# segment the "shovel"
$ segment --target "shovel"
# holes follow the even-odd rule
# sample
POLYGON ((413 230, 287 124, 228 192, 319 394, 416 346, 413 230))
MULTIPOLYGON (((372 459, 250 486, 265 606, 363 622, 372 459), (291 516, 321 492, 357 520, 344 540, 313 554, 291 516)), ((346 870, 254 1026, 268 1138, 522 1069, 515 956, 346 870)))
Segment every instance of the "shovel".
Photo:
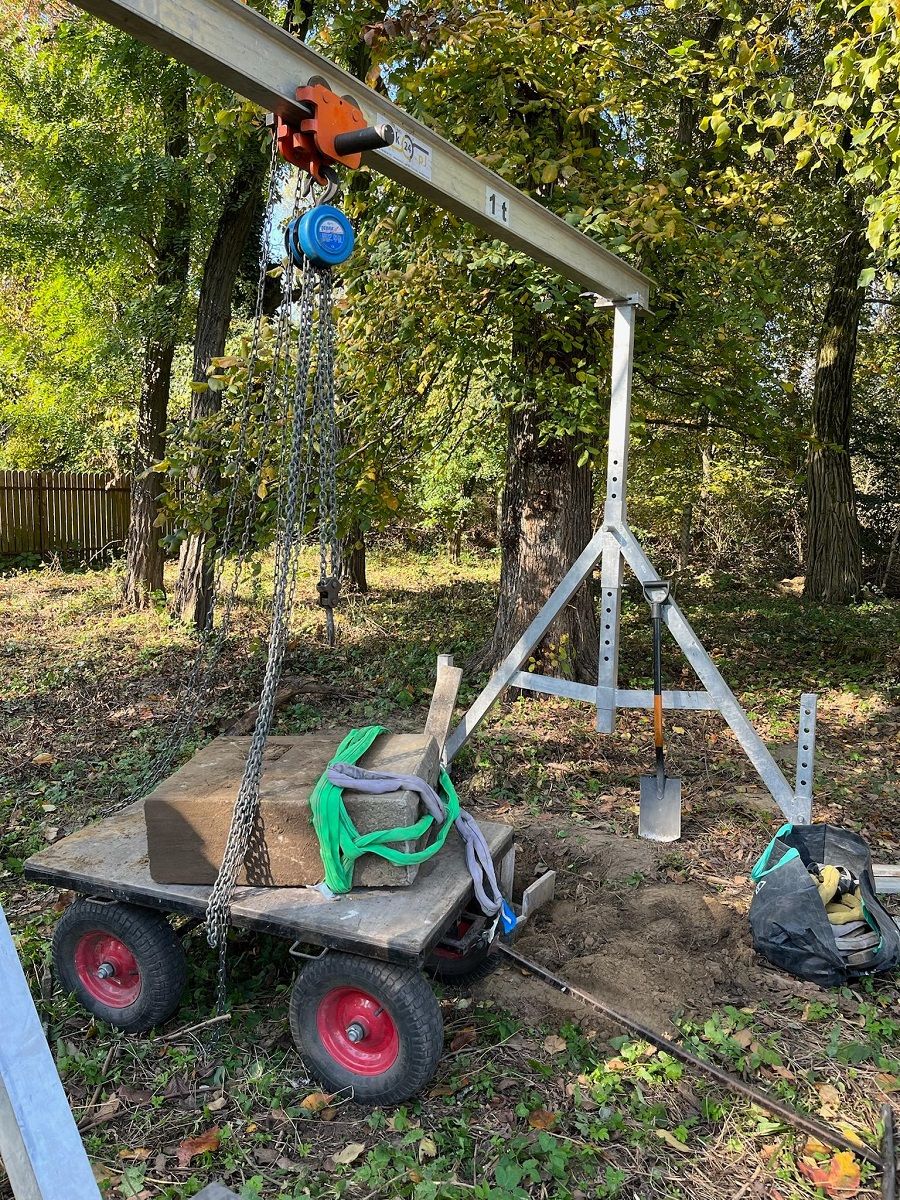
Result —
POLYGON ((655 775, 640 777, 639 836, 664 843, 677 840, 681 833, 681 778, 666 776, 664 754, 661 665, 662 611, 669 598, 670 585, 667 581, 655 580, 644 584, 644 594, 651 607, 653 643, 655 775))

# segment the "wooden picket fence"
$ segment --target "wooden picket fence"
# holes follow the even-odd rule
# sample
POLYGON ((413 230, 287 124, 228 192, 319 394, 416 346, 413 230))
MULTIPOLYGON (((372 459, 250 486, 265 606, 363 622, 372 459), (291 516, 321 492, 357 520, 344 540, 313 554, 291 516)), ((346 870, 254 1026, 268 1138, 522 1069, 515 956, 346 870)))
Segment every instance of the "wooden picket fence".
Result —
POLYGON ((29 554, 89 558, 103 552, 121 549, 126 538, 130 512, 130 490, 128 480, 106 472, 47 472, 19 471, 0 471, 0 555, 29 554))

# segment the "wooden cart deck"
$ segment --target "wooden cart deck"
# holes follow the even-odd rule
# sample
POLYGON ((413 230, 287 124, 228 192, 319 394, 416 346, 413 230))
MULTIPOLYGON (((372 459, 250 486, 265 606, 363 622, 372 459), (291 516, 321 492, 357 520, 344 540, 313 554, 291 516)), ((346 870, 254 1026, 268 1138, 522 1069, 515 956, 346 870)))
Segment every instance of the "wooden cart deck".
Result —
MULTIPOLYGON (((312 888, 236 888, 232 906, 232 925, 397 962, 420 962, 473 893, 461 841, 451 834, 443 850, 422 865, 414 884, 396 889, 360 889, 331 900, 312 888)), ((204 915, 210 887, 154 883, 149 872, 142 800, 75 833, 30 858, 23 869, 27 879, 88 895, 133 903, 191 916, 204 915)), ((492 822, 481 823, 495 862, 512 847, 512 827, 492 822)))

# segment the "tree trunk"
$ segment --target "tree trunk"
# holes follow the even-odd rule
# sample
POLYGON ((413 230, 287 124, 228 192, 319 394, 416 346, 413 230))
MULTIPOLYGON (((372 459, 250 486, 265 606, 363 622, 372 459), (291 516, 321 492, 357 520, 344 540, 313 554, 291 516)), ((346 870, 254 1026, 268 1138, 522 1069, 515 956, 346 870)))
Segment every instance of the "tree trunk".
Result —
MULTIPOLYGON (((483 664, 493 667, 510 650, 592 536, 592 470, 577 466, 578 448, 572 437, 541 443, 539 418, 532 408, 520 407, 511 413, 508 428, 507 466, 500 525, 501 573, 498 609, 493 637, 483 656, 483 664)), ((596 680, 598 647, 596 610, 589 587, 583 586, 553 625, 543 643, 532 655, 545 669, 571 677, 596 680)))
POLYGON ((803 597, 824 602, 847 603, 860 592, 862 580, 860 541, 849 448, 852 423, 853 380, 859 324, 865 291, 856 282, 865 262, 865 232, 857 213, 848 206, 848 229, 836 250, 833 275, 819 340, 814 385, 812 424, 813 439, 808 458, 807 568, 803 597))
POLYGON ((693 532, 693 505, 689 502, 685 502, 682 507, 679 526, 679 540, 677 562, 677 573, 682 576, 687 570, 691 552, 693 532))
MULTIPOLYGON (((174 180, 163 200, 156 243, 156 284, 151 329, 146 338, 131 491, 131 512, 126 548, 127 570, 123 589, 125 602, 135 608, 146 607, 153 592, 162 592, 164 562, 156 520, 162 477, 151 468, 164 457, 173 356, 179 340, 181 314, 186 291, 190 257, 189 200, 180 171, 174 171, 174 180)), ((162 102, 166 133, 165 154, 171 164, 178 164, 188 153, 187 96, 183 72, 167 67, 162 102)))
POLYGON ((369 593, 366 571, 366 546, 364 534, 357 526, 353 526, 349 532, 346 540, 342 543, 340 559, 342 567, 342 578, 350 588, 362 594, 369 593))
MULTIPOLYGON (((249 234, 261 205, 267 160, 258 142, 252 138, 246 146, 225 200, 205 261, 198 303, 194 340, 193 381, 206 383, 210 362, 223 354, 231 320, 233 291, 249 234)), ((203 630, 210 616, 213 580, 213 563, 204 532, 192 535, 182 544, 175 598, 175 610, 181 619, 203 630)), ((208 390, 192 394, 190 420, 194 422, 219 412, 221 407, 221 393, 208 390)), ((194 481, 207 488, 218 487, 217 477, 194 481)))
POLYGON ((449 557, 451 564, 458 565, 461 563, 462 551, 462 529, 457 527, 449 533, 448 544, 449 557))

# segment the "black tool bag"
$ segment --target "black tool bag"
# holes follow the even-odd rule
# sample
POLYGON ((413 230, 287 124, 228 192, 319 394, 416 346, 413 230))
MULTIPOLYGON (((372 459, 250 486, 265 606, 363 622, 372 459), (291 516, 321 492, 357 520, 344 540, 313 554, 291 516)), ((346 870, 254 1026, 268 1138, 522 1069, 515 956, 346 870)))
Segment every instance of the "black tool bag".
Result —
POLYGON ((877 897, 869 847, 858 834, 827 824, 796 825, 786 824, 781 827, 750 873, 756 884, 749 915, 754 947, 771 963, 799 977, 824 986, 836 986, 865 974, 890 970, 900 964, 900 930, 877 897), (878 930, 881 939, 872 960, 863 968, 850 967, 840 952, 814 877, 808 871, 810 864, 845 866, 858 878, 865 919, 872 928, 878 930))

